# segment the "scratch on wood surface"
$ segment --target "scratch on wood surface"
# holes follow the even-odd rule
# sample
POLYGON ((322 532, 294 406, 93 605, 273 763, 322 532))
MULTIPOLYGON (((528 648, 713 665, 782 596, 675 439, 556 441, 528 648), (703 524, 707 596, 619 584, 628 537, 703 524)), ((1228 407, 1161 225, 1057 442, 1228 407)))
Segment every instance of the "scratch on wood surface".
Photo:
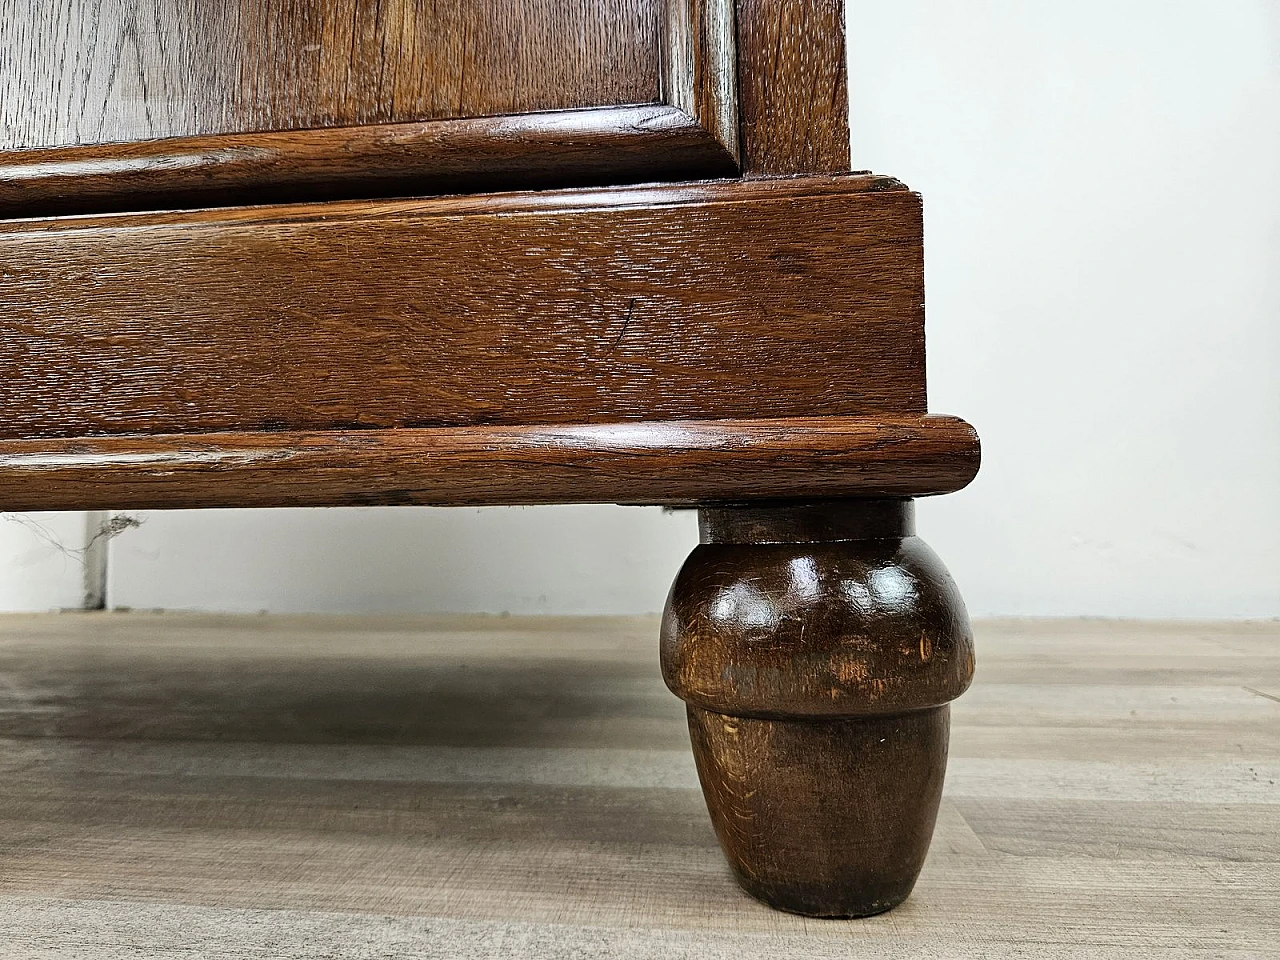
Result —
POLYGON ((612 344, 611 351, 617 350, 626 334, 632 319, 636 302, 636 298, 632 297, 629 301, 626 315, 621 329, 618 335, 612 344))

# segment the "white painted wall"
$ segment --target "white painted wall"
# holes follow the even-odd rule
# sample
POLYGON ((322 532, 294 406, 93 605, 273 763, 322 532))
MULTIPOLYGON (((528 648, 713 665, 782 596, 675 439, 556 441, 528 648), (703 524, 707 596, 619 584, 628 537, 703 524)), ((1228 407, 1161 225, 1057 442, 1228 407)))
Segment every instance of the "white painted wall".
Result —
POLYGON ((674 574, 697 541, 696 517, 690 510, 664 514, 659 508, 579 506, 527 508, 358 508, 150 512, 142 526, 113 540, 108 589, 111 604, 127 607, 302 612, 416 612, 643 613, 660 609, 674 574))
POLYGON ((85 602, 89 581, 82 552, 89 539, 88 516, 83 513, 41 513, 20 515, 0 513, 0 611, 42 611, 81 607, 85 602))
MULTIPOLYGON (((970 490, 922 505, 921 530, 949 562, 975 613, 1233 617, 1280 616, 1280 8, 1273 0, 1076 0, 1070 4, 1002 0, 852 0, 850 38, 854 165, 900 176, 925 194, 932 409, 961 414, 978 426, 985 443, 984 471, 970 490)), ((514 510, 367 510, 156 513, 112 542, 110 601, 121 606, 253 610, 633 612, 659 609, 671 576, 696 537, 691 515, 621 507, 563 507, 514 510)), ((0 592, 3 605, 50 606, 19 586, 0 592)), ((14 561, 5 553, 0 566, 13 583, 14 561)))
POLYGON ((988 0, 964 3, 854 0, 850 36, 855 163, 898 175, 925 194, 930 399, 932 408, 970 418, 984 438, 984 470, 970 491, 923 505, 922 531, 948 561, 977 613, 1162 616, 1280 616, 1280 6, 1272 0, 1075 0, 1065 3, 988 0))

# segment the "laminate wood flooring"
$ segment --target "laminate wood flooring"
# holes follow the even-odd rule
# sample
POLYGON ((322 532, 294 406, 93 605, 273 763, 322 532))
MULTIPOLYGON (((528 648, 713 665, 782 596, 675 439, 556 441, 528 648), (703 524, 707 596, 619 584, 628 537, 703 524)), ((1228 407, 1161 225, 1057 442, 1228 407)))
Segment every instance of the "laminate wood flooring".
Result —
POLYGON ((974 687, 954 705, 951 764, 929 863, 911 900, 892 913, 861 921, 814 921, 769 910, 737 890, 721 857, 696 784, 681 703, 664 689, 657 671, 656 619, 479 617, 359 618, 104 613, 0 616, 0 958, 188 958, 733 958, 1280 957, 1280 622, 985 621, 976 625, 979 668, 974 687))

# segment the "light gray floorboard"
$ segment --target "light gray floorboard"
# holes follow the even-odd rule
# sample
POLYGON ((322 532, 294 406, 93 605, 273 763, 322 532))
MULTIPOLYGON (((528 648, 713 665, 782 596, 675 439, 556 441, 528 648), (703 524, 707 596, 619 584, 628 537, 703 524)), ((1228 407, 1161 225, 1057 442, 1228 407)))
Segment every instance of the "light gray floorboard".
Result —
POLYGON ((897 911, 864 921, 813 921, 768 910, 736 890, 714 842, 688 752, 682 707, 657 676, 655 620, 648 618, 366 618, 79 614, 0 618, 0 958, 509 957, 731 958, 1280 957, 1280 702, 1264 694, 1280 689, 1280 623, 1137 623, 1109 621, 995 621, 977 624, 980 669, 973 689, 954 706, 952 764, 932 850, 915 895, 897 911))

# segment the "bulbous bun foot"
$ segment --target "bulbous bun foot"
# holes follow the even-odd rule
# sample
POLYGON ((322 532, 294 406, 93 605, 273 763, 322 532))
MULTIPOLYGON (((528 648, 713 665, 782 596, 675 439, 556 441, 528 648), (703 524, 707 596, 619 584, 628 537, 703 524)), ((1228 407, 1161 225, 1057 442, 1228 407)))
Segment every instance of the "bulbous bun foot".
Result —
POLYGON ((668 600, 662 628, 662 665, 667 685, 687 703, 693 749, 709 811, 726 856, 746 891, 774 906, 808 916, 862 917, 890 909, 907 898, 927 855, 946 767, 950 701, 966 689, 973 672, 972 638, 963 604, 945 568, 914 532, 910 501, 843 501, 813 504, 703 508, 700 512, 703 540, 680 571, 668 600))

